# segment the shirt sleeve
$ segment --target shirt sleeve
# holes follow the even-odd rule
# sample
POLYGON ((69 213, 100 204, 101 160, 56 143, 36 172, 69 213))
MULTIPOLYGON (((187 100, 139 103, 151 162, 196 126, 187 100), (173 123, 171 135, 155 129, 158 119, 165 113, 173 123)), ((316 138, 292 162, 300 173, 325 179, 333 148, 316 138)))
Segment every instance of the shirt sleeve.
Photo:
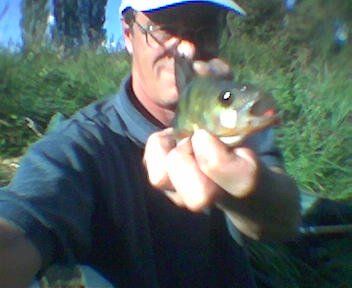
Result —
POLYGON ((94 175, 95 173, 92 158, 94 140, 83 140, 90 138, 82 136, 82 129, 72 129, 71 134, 59 133, 53 133, 41 140, 30 148, 27 154, 23 159, 17 172, 11 183, 0 192, 0 217, 22 229, 40 252, 43 264, 43 269, 50 265, 53 260, 68 263, 76 257, 81 257, 90 248, 91 236, 90 229, 94 203, 93 198, 94 175), (71 136, 76 133, 75 137, 71 136))
MULTIPOLYGON (((279 167, 284 169, 284 162, 282 154, 280 150, 275 143, 275 130, 271 128, 255 134, 250 137, 245 141, 244 146, 252 149, 256 152, 262 163, 268 167, 279 167)), ((231 236, 238 244, 242 246, 244 245, 244 241, 241 233, 227 216, 225 216, 227 224, 228 231, 231 236)))
POLYGON ((253 135, 246 140, 244 146, 248 147, 252 149, 256 152, 260 159, 266 166, 271 167, 275 166, 277 167, 284 168, 284 162, 282 154, 280 150, 277 146, 275 142, 275 129, 271 128, 262 131, 253 135))

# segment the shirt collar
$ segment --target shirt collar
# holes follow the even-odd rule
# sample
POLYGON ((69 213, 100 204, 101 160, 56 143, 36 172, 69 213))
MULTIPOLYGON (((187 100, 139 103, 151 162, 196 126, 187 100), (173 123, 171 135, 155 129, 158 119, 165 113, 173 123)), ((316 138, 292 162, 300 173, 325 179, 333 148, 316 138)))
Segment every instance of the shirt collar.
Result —
POLYGON ((136 97, 133 95, 129 96, 128 91, 132 91, 131 86, 131 74, 121 81, 120 89, 115 99, 114 104, 122 121, 124 126, 125 132, 129 138, 139 146, 144 146, 149 136, 153 133, 162 129, 162 127, 159 127, 154 121, 148 120, 148 116, 144 115, 141 111, 139 111, 131 100, 131 97, 136 97))

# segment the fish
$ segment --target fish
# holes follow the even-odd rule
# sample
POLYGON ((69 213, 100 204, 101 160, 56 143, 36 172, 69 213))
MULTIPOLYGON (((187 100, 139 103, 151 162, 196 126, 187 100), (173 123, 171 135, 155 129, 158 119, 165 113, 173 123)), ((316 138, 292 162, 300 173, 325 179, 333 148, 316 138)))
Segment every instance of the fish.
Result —
POLYGON ((189 69, 189 64, 185 67, 181 60, 181 68, 176 66, 176 73, 180 73, 177 69, 182 69, 182 73, 180 78, 181 84, 179 82, 180 92, 180 99, 175 112, 175 116, 172 125, 176 139, 179 140, 190 136, 198 129, 204 129, 217 137, 226 145, 232 147, 240 144, 251 135, 262 130, 280 124, 280 116, 278 112, 275 100, 271 94, 252 84, 237 83, 227 77, 214 77, 207 75, 197 75, 189 69))

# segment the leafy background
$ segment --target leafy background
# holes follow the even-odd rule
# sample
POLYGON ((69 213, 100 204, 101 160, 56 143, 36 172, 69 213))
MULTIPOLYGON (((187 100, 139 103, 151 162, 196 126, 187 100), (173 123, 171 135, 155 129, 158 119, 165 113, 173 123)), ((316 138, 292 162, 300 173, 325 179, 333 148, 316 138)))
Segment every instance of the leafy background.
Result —
MULTIPOLYGON (((254 83, 273 93, 283 116, 282 124, 278 129, 278 142, 284 154, 288 171, 297 181, 302 190, 349 204, 352 196, 352 67, 351 63, 352 55, 351 31, 352 27, 352 2, 348 0, 300 0, 292 11, 288 11, 282 1, 276 0, 259 1, 238 1, 248 14, 247 18, 229 16, 228 42, 222 52, 223 57, 232 64, 236 80, 254 83), (346 41, 337 42, 335 38, 337 28, 342 26, 345 30, 346 41)), ((99 46, 82 44, 79 48, 66 46, 56 42, 38 46, 38 41, 29 41, 25 48, 14 52, 4 48, 0 50, 0 159, 19 157, 38 137, 25 123, 28 116, 43 132, 51 117, 58 111, 68 116, 81 107, 93 101, 114 93, 117 89, 120 81, 129 69, 129 60, 124 51, 109 51, 99 46)), ((314 239, 295 243, 249 243, 252 262, 262 287, 352 287, 352 248, 350 236, 314 239)), ((0 182, 5 184, 12 171, 0 167, 0 182)))

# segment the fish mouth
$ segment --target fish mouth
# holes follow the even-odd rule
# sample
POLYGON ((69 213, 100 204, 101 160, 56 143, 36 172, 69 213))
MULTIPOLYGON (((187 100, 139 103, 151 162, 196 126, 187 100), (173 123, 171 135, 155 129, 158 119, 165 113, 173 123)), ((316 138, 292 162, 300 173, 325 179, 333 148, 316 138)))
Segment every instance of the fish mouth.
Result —
POLYGON ((234 146, 239 144, 243 141, 244 137, 243 135, 234 135, 232 136, 225 136, 219 137, 220 141, 227 145, 228 146, 234 146))
POLYGON ((262 130, 279 125, 281 121, 281 118, 279 114, 275 114, 271 116, 254 117, 253 116, 251 120, 252 124, 245 127, 239 128, 234 128, 232 129, 226 128, 220 133, 216 136, 225 144, 231 147, 240 144, 246 139, 253 134, 262 130))

